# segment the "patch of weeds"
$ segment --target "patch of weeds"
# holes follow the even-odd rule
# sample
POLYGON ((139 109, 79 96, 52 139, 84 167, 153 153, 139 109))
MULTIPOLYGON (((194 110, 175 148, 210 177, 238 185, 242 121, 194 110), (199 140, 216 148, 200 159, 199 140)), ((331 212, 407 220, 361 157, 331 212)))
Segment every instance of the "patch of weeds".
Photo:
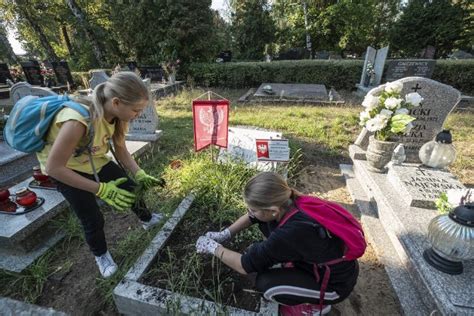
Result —
POLYGON ((29 303, 35 303, 38 298, 41 294, 45 283, 49 276, 57 272, 57 269, 53 269, 50 265, 52 254, 53 253, 49 252, 37 259, 37 260, 21 273, 15 273, 7 271, 0 271, 0 283, 7 286, 3 287, 0 295, 14 298, 18 298, 29 303))
MULTIPOLYGON (((259 300, 246 292, 242 289, 251 286, 246 279, 226 266, 214 256, 200 255, 195 252, 195 243, 198 237, 208 230, 218 230, 220 225, 212 220, 209 213, 204 209, 193 204, 181 222, 173 232, 164 247, 157 256, 157 260, 143 278, 142 282, 149 285, 169 290, 176 293, 192 296, 215 302, 220 314, 225 314, 226 305, 238 306, 252 310, 257 308, 259 300)), ((257 236, 258 228, 254 227, 233 238, 229 247, 238 251, 244 250, 257 236)), ((167 306, 171 314, 179 312, 181 301, 167 301, 167 306)), ((204 314, 207 309, 200 309, 197 314, 204 314)))
POLYGON ((76 215, 71 210, 67 210, 64 215, 54 220, 53 224, 57 229, 61 230, 65 233, 64 242, 67 244, 71 244, 74 240, 78 240, 82 243, 85 242, 85 239, 82 227, 76 215))

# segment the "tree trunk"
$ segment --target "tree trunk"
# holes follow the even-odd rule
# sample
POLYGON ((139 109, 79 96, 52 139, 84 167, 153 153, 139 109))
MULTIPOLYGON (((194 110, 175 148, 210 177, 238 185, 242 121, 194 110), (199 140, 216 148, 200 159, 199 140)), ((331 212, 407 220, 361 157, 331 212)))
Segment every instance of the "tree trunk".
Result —
POLYGON ((94 55, 97 61, 101 67, 105 65, 105 55, 99 43, 95 37, 94 32, 91 26, 86 19, 84 14, 81 9, 74 0, 67 0, 68 6, 73 14, 79 22, 81 26, 85 32, 87 38, 92 46, 94 55))
POLYGON ((17 4, 17 7, 18 11, 23 18, 25 18, 31 26, 36 34, 39 38, 41 44, 46 51, 48 59, 52 61, 58 61, 59 59, 44 33, 41 28, 31 15, 26 8, 24 8, 20 5, 17 4))
POLYGON ((13 50, 11 45, 8 39, 6 29, 3 24, 1 20, 0 22, 0 41, 1 45, 5 48, 7 56, 8 59, 10 63, 18 63, 18 60, 16 55, 13 50))
POLYGON ((68 32, 67 33, 67 29, 65 25, 62 25, 61 27, 61 31, 67 48, 70 56, 72 57, 74 55, 74 51, 72 47, 68 32))

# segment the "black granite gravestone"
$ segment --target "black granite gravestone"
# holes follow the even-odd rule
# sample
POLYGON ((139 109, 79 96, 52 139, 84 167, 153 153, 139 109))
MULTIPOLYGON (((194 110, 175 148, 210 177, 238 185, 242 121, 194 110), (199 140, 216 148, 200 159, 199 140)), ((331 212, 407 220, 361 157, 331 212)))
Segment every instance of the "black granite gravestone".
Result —
POLYGON ((161 65, 158 65, 154 66, 137 66, 143 79, 149 78, 153 81, 162 81, 164 77, 163 69, 161 65))
POLYGON ((137 62, 133 61, 129 61, 128 63, 127 61, 127 67, 128 67, 130 71, 134 72, 137 67, 138 69, 138 65, 137 62))
POLYGON ((420 77, 431 78, 436 62, 435 60, 424 60, 420 59, 418 60, 415 59, 411 60, 392 60, 388 61, 388 67, 386 75, 386 81, 394 81, 402 78, 414 76, 420 77))
POLYGON ((75 86, 74 85, 74 81, 67 62, 65 61, 62 61, 58 62, 53 62, 51 63, 57 79, 59 85, 67 85, 68 82, 71 87, 75 86))
POLYGON ((22 67, 26 77, 28 83, 32 85, 43 85, 44 81, 44 79, 42 75, 41 74, 41 70, 38 62, 34 60, 26 62, 21 62, 21 67, 22 67))
POLYGON ((7 84, 7 79, 11 80, 13 81, 8 65, 4 63, 0 63, 0 84, 4 84, 3 85, 7 84))
POLYGON ((224 61, 222 62, 231 62, 232 58, 232 52, 228 50, 224 51, 223 51, 219 53, 218 58, 220 58, 224 61))

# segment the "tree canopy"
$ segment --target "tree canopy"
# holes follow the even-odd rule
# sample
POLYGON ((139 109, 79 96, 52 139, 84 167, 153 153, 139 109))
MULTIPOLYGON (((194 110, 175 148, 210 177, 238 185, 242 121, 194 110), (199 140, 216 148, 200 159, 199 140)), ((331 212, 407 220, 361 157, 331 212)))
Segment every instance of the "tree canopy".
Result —
POLYGON ((379 1, 375 0, 228 0, 229 9, 224 18, 210 8, 212 0, 120 0, 0 0, 0 59, 14 64, 17 60, 6 37, 6 27, 15 28, 29 59, 67 60, 74 70, 84 70, 99 67, 108 67, 130 60, 143 64, 155 64, 178 59, 184 63, 214 60, 220 51, 230 49, 238 60, 262 60, 266 53, 278 53, 290 49, 306 49, 306 39, 312 39, 311 53, 322 51, 332 51, 342 55, 350 54, 361 56, 368 45, 379 48, 389 44, 392 56, 417 57, 424 48, 431 46, 436 47, 437 57, 445 57, 457 48, 473 53, 474 49, 474 4, 468 0, 411 0, 403 2, 396 0, 379 1))

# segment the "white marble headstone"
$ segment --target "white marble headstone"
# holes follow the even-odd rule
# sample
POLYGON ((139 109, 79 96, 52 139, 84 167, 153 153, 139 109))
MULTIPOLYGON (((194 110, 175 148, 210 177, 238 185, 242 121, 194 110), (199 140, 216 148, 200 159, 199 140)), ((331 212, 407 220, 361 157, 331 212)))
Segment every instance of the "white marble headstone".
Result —
POLYGON ((228 135, 228 145, 227 149, 221 149, 219 154, 218 161, 222 162, 231 161, 244 161, 250 166, 262 171, 269 171, 275 168, 278 163, 272 162, 257 161, 256 144, 256 139, 282 139, 282 134, 278 132, 255 129, 250 127, 246 128, 242 127, 230 127, 228 135))
POLYGON ((387 57, 389 49, 389 47, 388 46, 377 50, 374 67, 375 75, 375 79, 374 86, 376 86, 380 84, 382 79, 385 63, 385 61, 387 57))
POLYGON ((157 112, 156 112, 154 99, 151 93, 151 79, 148 78, 143 80, 144 84, 147 86, 149 97, 149 103, 141 114, 135 119, 130 122, 129 129, 126 139, 128 140, 151 141, 155 141, 159 138, 160 134, 157 130, 159 122, 157 112))
POLYGON ((102 83, 107 81, 109 77, 104 71, 100 70, 98 71, 91 71, 91 79, 89 82, 90 89, 94 90, 96 86, 102 83))
POLYGON ((367 75, 367 69, 368 63, 372 63, 370 64, 374 65, 376 56, 376 49, 368 45, 366 53, 365 58, 363 69, 361 76, 360 85, 363 86, 364 86, 364 82, 367 75))
POLYGON ((21 82, 14 84, 11 88, 10 93, 13 104, 14 104, 23 97, 31 95, 36 96, 43 97, 48 96, 57 95, 56 93, 51 90, 47 88, 38 87, 32 86, 29 83, 25 82, 21 82))

